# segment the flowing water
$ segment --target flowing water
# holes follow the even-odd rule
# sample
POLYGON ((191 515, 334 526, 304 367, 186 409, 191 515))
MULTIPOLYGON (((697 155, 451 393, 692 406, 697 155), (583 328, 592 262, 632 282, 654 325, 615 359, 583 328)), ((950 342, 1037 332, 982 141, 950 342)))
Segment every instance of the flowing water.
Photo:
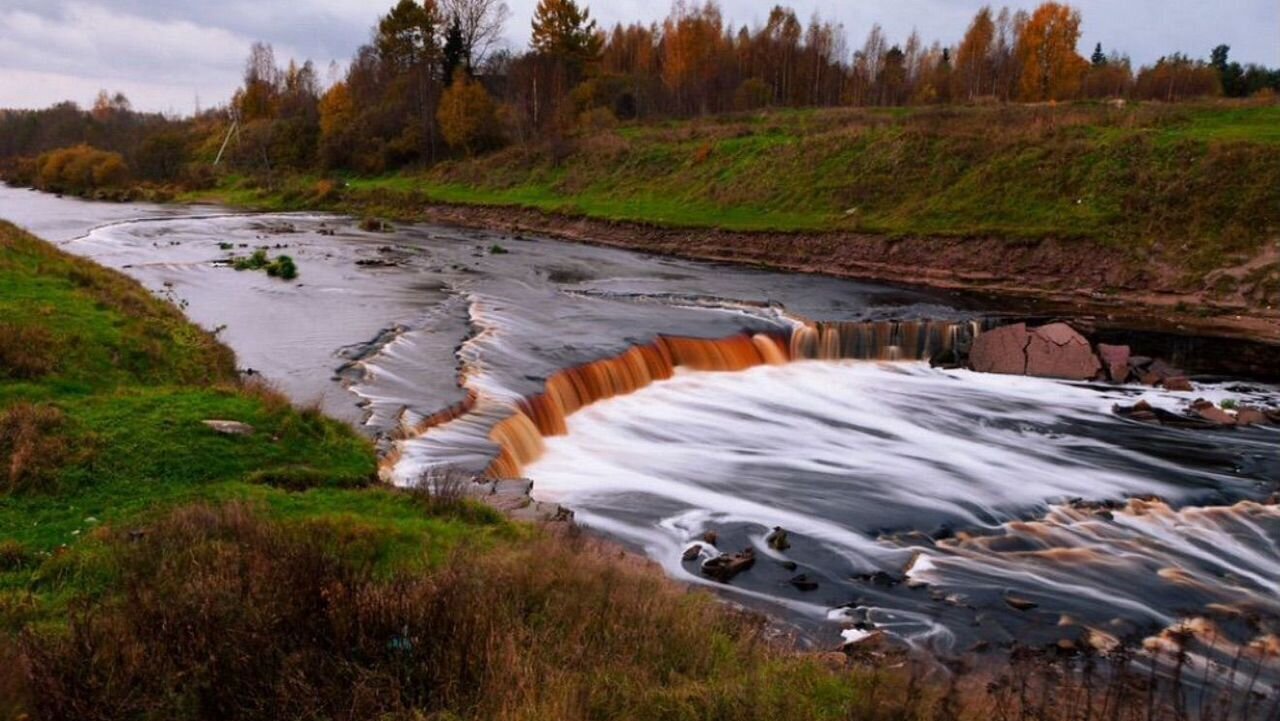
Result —
POLYGON ((1145 425, 1118 418, 1110 408, 1142 399, 1175 411, 1197 396, 1262 405, 1280 404, 1276 387, 1218 380, 1194 394, 931 369, 922 359, 972 339, 993 311, 938 293, 660 258, 625 251, 443 227, 403 227, 390 234, 360 232, 351 219, 321 215, 241 215, 213 209, 90 204, 0 187, 0 218, 12 219, 72 251, 125 271, 176 303, 236 349, 242 366, 263 374, 301 402, 315 401, 381 440, 387 476, 404 483, 441 466, 534 480, 534 497, 572 507, 581 522, 651 555, 669 574, 778 613, 819 646, 881 629, 910 644, 950 653, 1011 642, 1053 643, 1065 638, 1102 647, 1130 639, 1154 641, 1187 622, 1218 639, 1219 655, 1236 644, 1275 645, 1280 625, 1280 508, 1265 501, 1280 488, 1280 432, 1266 428, 1206 433, 1145 425), (292 283, 229 268, 225 260, 260 247, 295 257, 302 275, 292 283), (726 586, 704 578, 698 564, 717 552, 756 548, 757 563, 726 586), (764 540, 774 526, 787 529, 791 547, 777 551, 764 540))

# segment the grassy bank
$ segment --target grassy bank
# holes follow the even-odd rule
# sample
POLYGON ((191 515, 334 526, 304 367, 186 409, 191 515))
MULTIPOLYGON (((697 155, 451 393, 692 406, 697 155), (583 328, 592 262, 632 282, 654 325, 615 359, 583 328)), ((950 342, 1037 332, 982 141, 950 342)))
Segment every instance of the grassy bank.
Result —
POLYGON ((810 718, 883 717, 925 709, 928 693, 904 702, 894 675, 835 669, 815 658, 796 657, 762 640, 760 621, 728 611, 706 594, 686 592, 650 570, 579 539, 518 526, 442 487, 430 494, 379 487, 371 444, 313 410, 298 410, 268 388, 239 381, 230 351, 129 279, 64 253, 9 225, 0 223, 0 719, 363 719, 810 718), (248 423, 253 435, 224 435, 202 423, 210 418, 248 423))
POLYGON ((1043 238, 1081 239, 1131 251, 1137 260, 1156 255, 1197 274, 1236 263, 1257 252, 1280 233, 1280 105, 1211 104, 1207 105, 1088 105, 786 111, 599 129, 550 144, 518 147, 416 173, 374 178, 343 178, 344 189, 314 178, 285 179, 270 189, 233 178, 213 197, 243 205, 289 209, 320 206, 412 218, 414 204, 432 202, 525 207, 556 213, 667 226, 757 232, 851 232, 895 236, 1002 238, 1018 241, 1043 238))

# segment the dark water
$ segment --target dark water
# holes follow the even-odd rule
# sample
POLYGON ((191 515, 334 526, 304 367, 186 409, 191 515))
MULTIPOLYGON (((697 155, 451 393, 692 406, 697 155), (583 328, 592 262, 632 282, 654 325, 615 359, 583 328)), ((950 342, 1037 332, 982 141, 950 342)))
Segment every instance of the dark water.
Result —
MULTIPOLYGON (((1113 416, 1111 405, 1143 399, 1176 410, 1197 396, 1265 405, 1280 402, 1275 388, 1216 383, 1190 394, 933 370, 920 363, 806 361, 726 373, 678 371, 674 378, 590 406, 567 418, 568 435, 546 439, 542 458, 525 467, 539 499, 564 502, 587 524, 648 552, 673 575, 781 613, 821 646, 877 628, 919 646, 954 652, 985 643, 1078 641, 1101 646, 1131 638, 1157 643, 1163 631, 1189 623, 1236 644, 1275 642, 1280 624, 1280 507, 1261 503, 1280 487, 1280 435, 1273 429, 1197 432, 1140 425, 1113 416), (725 587, 707 580, 681 554, 709 529, 720 537, 701 553, 757 548, 757 565, 725 587), (792 547, 777 553, 763 541, 774 525, 788 529, 792 547), (802 592, 787 582, 800 572, 819 584, 802 592)), ((445 228, 407 227, 390 234, 361 233, 350 219, 316 215, 239 215, 199 209, 89 204, 0 188, 0 214, 101 263, 122 269, 178 303, 237 350, 242 366, 260 371, 299 401, 321 400, 326 410, 390 441, 390 473, 402 482, 438 466, 484 469, 499 451, 489 433, 559 370, 620 354, 663 335, 713 339, 746 332, 789 334, 806 322, 929 318, 964 322, 1000 308, 975 308, 944 294, 658 258, 624 251, 445 228), (295 257, 302 276, 290 283, 228 268, 219 261, 260 246, 295 257), (423 421, 450 407, 460 412, 422 434, 423 421)))

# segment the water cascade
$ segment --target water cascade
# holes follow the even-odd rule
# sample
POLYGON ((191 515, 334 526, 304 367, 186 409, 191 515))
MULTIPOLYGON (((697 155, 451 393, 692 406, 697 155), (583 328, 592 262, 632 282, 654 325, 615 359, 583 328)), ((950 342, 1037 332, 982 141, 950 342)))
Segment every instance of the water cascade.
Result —
POLYGON ((523 467, 543 455, 543 438, 567 433, 566 417, 595 402, 640 390, 654 382, 671 378, 678 367, 703 372, 739 371, 762 365, 781 365, 793 361, 826 360, 920 361, 969 343, 984 328, 981 322, 923 321, 828 322, 798 324, 791 332, 740 334, 716 340, 661 336, 651 343, 633 347, 619 355, 559 371, 547 379, 543 393, 521 399, 512 415, 494 426, 488 438, 499 447, 498 455, 486 470, 487 476, 499 478, 520 477, 523 467))

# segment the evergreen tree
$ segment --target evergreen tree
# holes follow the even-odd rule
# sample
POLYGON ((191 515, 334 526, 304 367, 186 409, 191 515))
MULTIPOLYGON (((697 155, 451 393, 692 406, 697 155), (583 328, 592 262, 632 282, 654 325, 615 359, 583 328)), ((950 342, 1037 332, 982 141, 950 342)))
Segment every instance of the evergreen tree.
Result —
POLYGON ((590 10, 579 7, 575 0, 539 0, 532 25, 532 45, 537 52, 554 56, 578 68, 598 57, 601 49, 601 41, 597 34, 595 21, 590 19, 590 10))
POLYGON ((451 82, 458 68, 463 67, 468 73, 472 72, 460 18, 456 14, 451 17, 449 26, 445 34, 442 56, 443 76, 446 82, 451 82))
POLYGON ((1108 57, 1104 54, 1101 42, 1097 43, 1094 51, 1091 57, 1091 63, 1093 67, 1102 67, 1108 65, 1108 57))

